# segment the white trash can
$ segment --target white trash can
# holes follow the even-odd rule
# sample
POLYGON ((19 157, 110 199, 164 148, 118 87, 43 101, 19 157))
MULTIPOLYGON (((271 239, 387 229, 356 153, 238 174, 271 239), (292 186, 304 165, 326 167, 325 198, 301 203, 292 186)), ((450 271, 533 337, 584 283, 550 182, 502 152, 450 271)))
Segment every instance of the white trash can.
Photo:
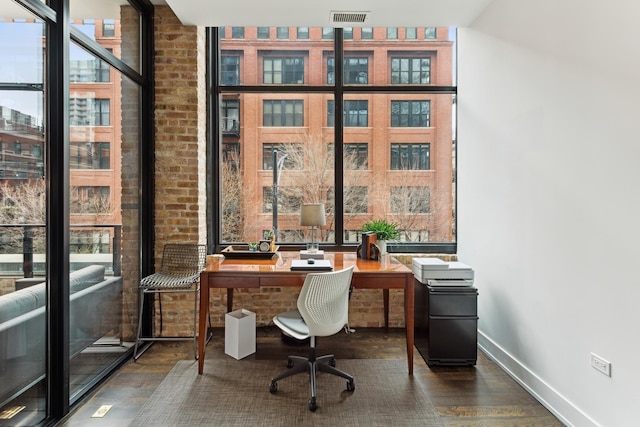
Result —
POLYGON ((239 309, 225 314, 225 353, 238 360, 256 352, 256 316, 253 312, 243 309, 239 309))

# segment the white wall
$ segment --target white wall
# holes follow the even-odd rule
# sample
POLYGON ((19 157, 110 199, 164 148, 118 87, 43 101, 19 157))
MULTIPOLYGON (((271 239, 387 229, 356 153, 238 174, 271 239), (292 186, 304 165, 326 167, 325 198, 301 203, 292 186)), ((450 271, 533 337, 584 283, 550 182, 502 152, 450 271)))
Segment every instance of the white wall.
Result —
POLYGON ((474 267, 479 291, 479 344, 543 401, 565 423, 578 426, 637 426, 640 403, 640 158, 640 3, 636 0, 495 0, 471 27, 459 30, 459 124, 458 219, 459 258, 474 267), (589 365, 591 351, 612 362, 611 378, 600 373, 589 365))

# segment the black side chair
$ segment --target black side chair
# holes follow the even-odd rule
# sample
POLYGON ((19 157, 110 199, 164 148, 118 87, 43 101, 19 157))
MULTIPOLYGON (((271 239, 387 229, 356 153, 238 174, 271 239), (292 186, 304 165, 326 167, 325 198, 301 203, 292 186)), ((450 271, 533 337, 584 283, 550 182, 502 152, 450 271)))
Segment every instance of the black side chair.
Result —
POLYGON ((206 260, 206 244, 166 244, 164 248, 160 270, 142 279, 139 285, 139 314, 138 329, 134 351, 134 359, 137 360, 146 350, 148 346, 138 352, 139 344, 146 341, 193 340, 194 348, 194 358, 197 358, 197 319, 198 293, 200 286, 200 272, 205 268, 206 260), (163 324, 162 319, 162 308, 161 295, 165 293, 194 293, 194 308, 193 312, 194 324, 193 335, 185 337, 162 337, 163 324), (150 292, 158 295, 160 319, 160 334, 147 337, 141 337, 142 317, 146 296, 150 292))

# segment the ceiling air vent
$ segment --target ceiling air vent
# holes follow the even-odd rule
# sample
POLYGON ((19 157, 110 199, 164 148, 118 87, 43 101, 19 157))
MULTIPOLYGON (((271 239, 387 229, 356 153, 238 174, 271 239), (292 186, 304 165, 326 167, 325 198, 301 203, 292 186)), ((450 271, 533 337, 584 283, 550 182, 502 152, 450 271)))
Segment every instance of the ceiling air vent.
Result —
POLYGON ((345 11, 331 11, 330 22, 333 24, 360 24, 364 23, 368 20, 368 16, 370 12, 366 11, 359 12, 345 11))

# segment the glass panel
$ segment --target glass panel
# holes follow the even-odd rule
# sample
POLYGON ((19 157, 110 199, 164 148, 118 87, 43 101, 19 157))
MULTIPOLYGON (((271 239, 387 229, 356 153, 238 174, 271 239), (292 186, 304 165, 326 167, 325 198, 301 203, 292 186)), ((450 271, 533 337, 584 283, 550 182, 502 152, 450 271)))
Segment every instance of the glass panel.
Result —
POLYGON ((222 39, 222 54, 238 58, 236 72, 241 84, 253 86, 287 84, 301 84, 299 93, 252 93, 223 92, 220 116, 243 122, 236 126, 225 126, 222 137, 223 166, 222 187, 223 211, 222 215, 223 243, 257 241, 265 230, 277 228, 279 242, 299 243, 302 230, 297 224, 296 206, 303 202, 320 201, 325 203, 328 223, 321 236, 325 242, 335 242, 335 194, 339 190, 342 197, 344 240, 346 244, 359 242, 362 223, 386 215, 403 229, 399 240, 410 242, 455 242, 454 163, 455 95, 435 93, 434 86, 453 86, 455 73, 455 29, 439 28, 434 30, 435 39, 424 38, 428 32, 424 27, 398 28, 353 28, 344 41, 343 129, 343 147, 334 147, 335 107, 332 87, 335 83, 335 57, 332 46, 333 28, 309 28, 309 43, 272 40, 255 44, 257 30, 247 26, 243 43, 222 39), (334 189, 334 155, 336 148, 343 152, 343 188, 334 189), (332 93, 305 92, 305 86, 323 86, 332 93), (355 85, 373 85, 376 92, 363 92, 355 85), (371 40, 363 46, 361 39, 371 40))
POLYGON ((327 211, 327 225, 321 232, 322 241, 333 241, 333 234, 327 231, 333 229, 333 199, 329 200, 328 189, 333 187, 333 151, 328 142, 333 142, 333 133, 324 122, 326 115, 311 115, 312 108, 325 108, 329 95, 272 93, 254 94, 239 94, 243 122, 240 129, 251 129, 251 131, 234 134, 223 133, 222 140, 223 161, 222 168, 222 242, 253 242, 262 239, 266 231, 276 229, 278 243, 302 243, 308 231, 299 225, 300 205, 304 202, 323 202, 327 211), (242 105, 259 105, 259 109, 242 109, 242 105))
MULTIPOLYGON (((23 9, 16 6, 4 8, 0 18, 0 48, 2 59, 0 69, 0 332, 0 412, 13 414, 9 420, 3 420, 3 425, 34 425, 44 419, 46 407, 45 371, 46 333, 46 240, 45 217, 46 207, 44 159, 47 142, 44 138, 45 103, 44 80, 45 25, 31 16, 23 9)), ((13 3, 4 1, 3 6, 13 3)))
MULTIPOLYGON (((406 44, 411 46, 409 51, 397 38, 397 28, 360 28, 360 39, 373 38, 376 46, 375 55, 369 44, 363 45, 358 40, 356 31, 354 40, 345 40, 345 84, 371 84, 377 86, 386 86, 391 84, 410 85, 455 86, 456 52, 456 28, 432 28, 433 38, 425 38, 424 34, 431 34, 428 28, 420 27, 406 28, 405 33, 412 37, 416 33, 417 39, 406 40, 406 44), (373 78, 373 70, 385 67, 388 73, 376 73, 376 79, 373 78), (366 58, 367 66, 363 65, 366 58)), ((330 61, 327 72, 333 71, 333 65, 330 61)))
MULTIPOLYGON (((270 85, 327 85, 327 58, 333 58, 333 28, 297 27, 294 35, 292 27, 276 27, 273 31, 269 31, 269 27, 233 27, 243 31, 244 39, 220 38, 221 54, 220 85, 239 85, 256 86, 265 84, 270 85), (323 64, 310 64, 312 51, 322 55, 323 64), (279 39, 277 34, 284 35, 285 31, 290 39, 279 39)), ((366 58, 366 54, 358 53, 358 58, 366 58)), ((360 64, 359 71, 366 69, 366 65, 360 64)), ((361 75, 358 82, 363 81, 361 75)))
MULTIPOLYGON (((73 25, 90 38, 121 59, 139 73, 141 69, 140 46, 140 20, 139 13, 125 1, 117 0, 103 0, 99 2, 88 2, 84 0, 70 0, 70 12, 73 25), (122 32, 126 32, 127 44, 125 49, 122 44, 122 32)), ((74 69, 79 67, 87 72, 94 70, 101 64, 75 64, 71 63, 72 78, 74 73, 74 69)), ((97 57, 92 61, 98 61, 97 57)), ((103 80, 95 80, 100 83, 103 80)))
MULTIPOLYGON (((367 98, 371 107, 369 114, 371 123, 376 125, 370 128, 344 127, 344 143, 349 150, 344 159, 345 207, 345 241, 357 242, 359 238, 358 232, 364 222, 382 217, 398 224, 401 231, 400 242, 454 242, 454 206, 453 131, 455 124, 453 120, 453 94, 382 94, 358 95, 357 99, 367 98), (369 159, 388 159, 385 164, 369 162, 369 167, 363 166, 355 148, 363 141, 367 141, 367 154, 369 159), (427 126, 416 127, 412 125, 428 116, 421 107, 426 104, 440 120, 427 126), (403 126, 395 126, 394 121, 399 110, 405 113, 398 120, 403 126), (418 112, 418 119, 412 120, 414 110, 418 112)), ((357 97, 351 94, 344 104, 357 97)))
MULTIPOLYGON (((99 70, 99 74, 106 76, 98 86, 93 79, 77 78, 78 74, 70 75, 70 207, 70 331, 70 394, 72 403, 107 373, 127 351, 129 347, 123 340, 123 306, 133 306, 133 311, 126 314, 127 318, 137 316, 136 304, 123 304, 123 281, 127 279, 137 281, 139 268, 135 254, 138 246, 138 177, 139 115, 140 87, 73 42, 70 46, 70 65, 83 64, 75 68, 85 70, 99 70), (121 262, 123 257, 129 260, 123 273, 121 262)), ((128 40, 129 31, 137 32, 136 26, 125 26, 126 20, 115 20, 115 34, 128 40)), ((127 49, 129 43, 114 47, 112 38, 108 45, 115 50, 127 49)), ((97 73, 83 73, 92 77, 97 73)))

